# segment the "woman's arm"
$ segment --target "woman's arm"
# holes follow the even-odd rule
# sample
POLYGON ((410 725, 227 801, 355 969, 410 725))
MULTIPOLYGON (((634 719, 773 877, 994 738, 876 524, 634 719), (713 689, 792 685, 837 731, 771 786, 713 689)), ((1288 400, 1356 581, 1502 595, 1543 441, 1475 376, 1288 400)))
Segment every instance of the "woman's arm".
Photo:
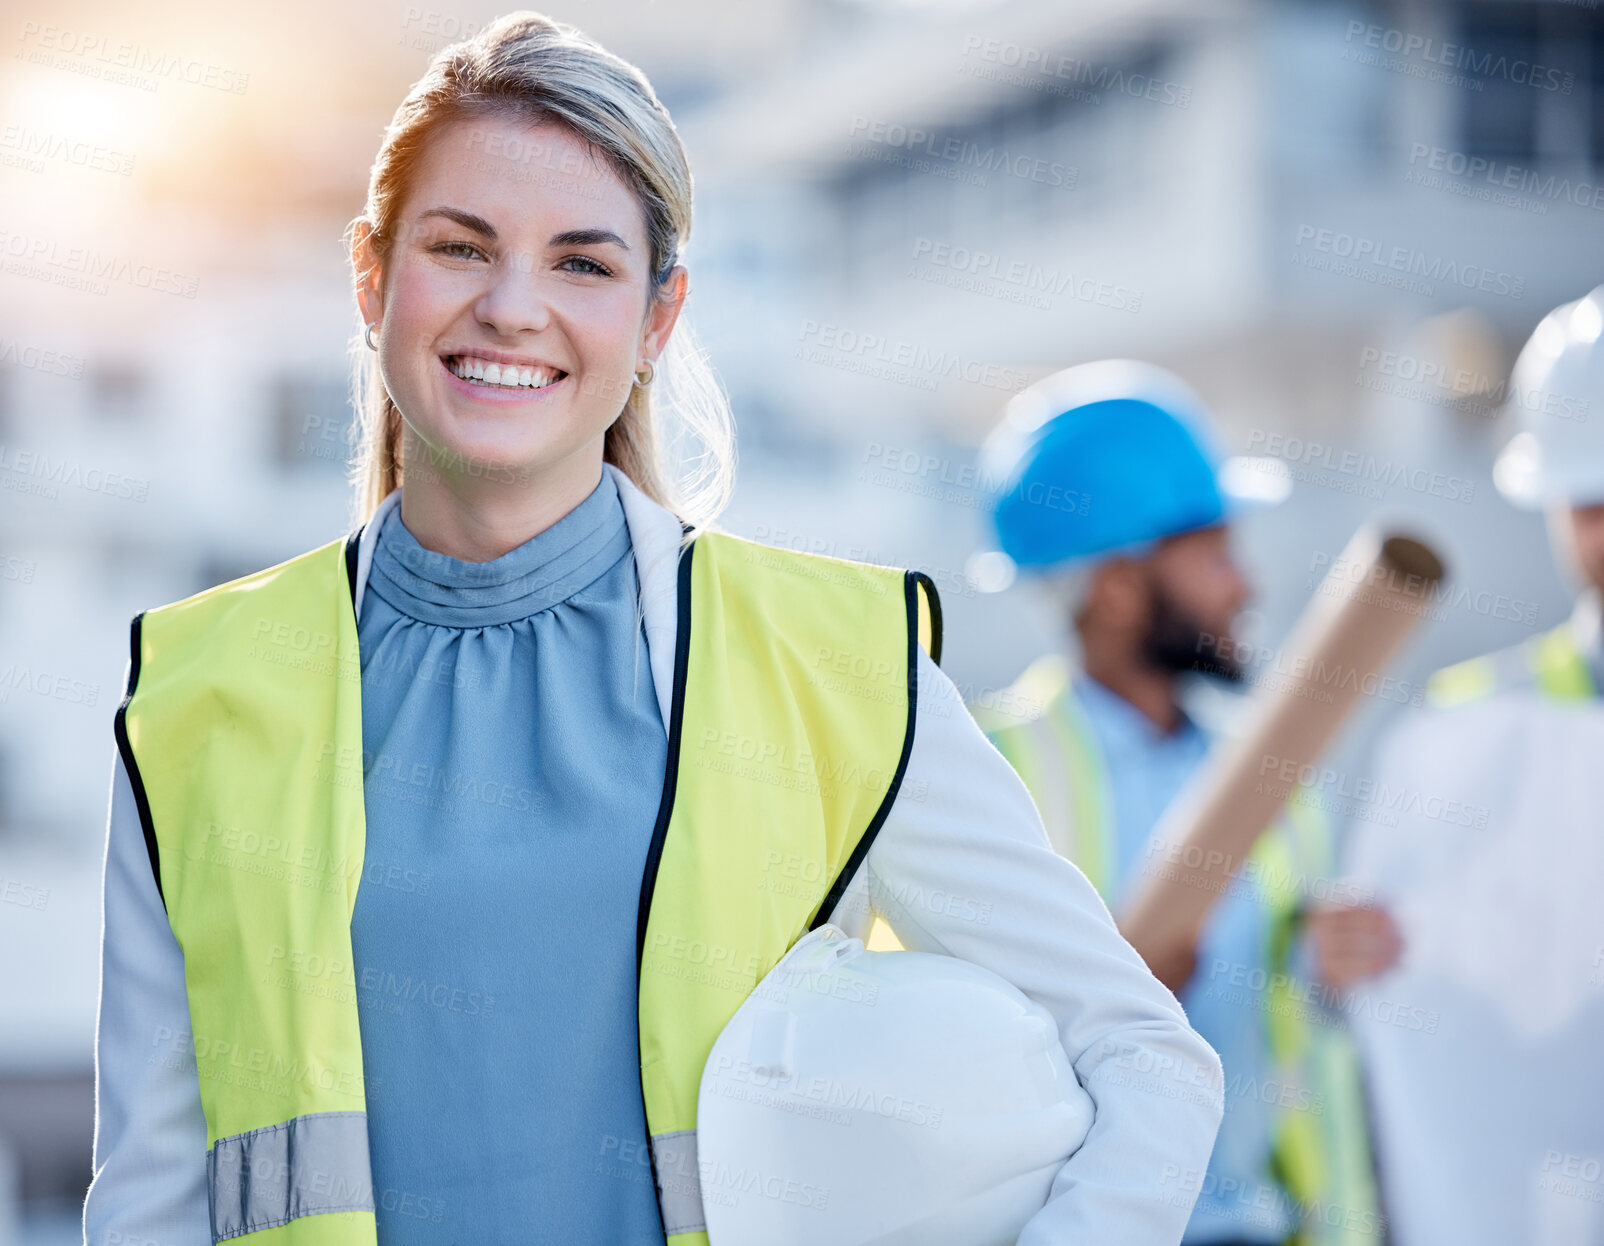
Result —
POLYGON ((172 932, 156 885, 128 775, 119 754, 113 771, 104 882, 101 975, 96 1046, 96 1115, 93 1151, 93 1178, 84 1207, 84 1233, 87 1246, 211 1246, 205 1158, 207 1135, 192 1044, 182 953, 172 932))
POLYGON ((1218 1056, 1189 1025, 1180 1006, 1118 932, 1106 907, 1082 872, 1051 849, 1038 812, 1021 780, 972 719, 953 684, 921 650, 915 739, 899 795, 839 909, 848 918, 862 913, 862 888, 906 948, 960 957, 993 970, 1053 1013, 1072 1066, 1096 1105, 1096 1117, 1083 1145, 1056 1176, 1048 1203, 1021 1232, 1017 1246, 1163 1246, 1181 1241, 1223 1111, 1223 1080, 1218 1056))

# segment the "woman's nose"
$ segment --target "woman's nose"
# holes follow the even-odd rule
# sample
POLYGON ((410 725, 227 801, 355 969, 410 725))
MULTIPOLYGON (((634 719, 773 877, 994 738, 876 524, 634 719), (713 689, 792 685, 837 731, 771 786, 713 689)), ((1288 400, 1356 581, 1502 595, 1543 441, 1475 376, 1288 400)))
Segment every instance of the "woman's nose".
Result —
POLYGON ((490 283, 477 302, 475 311, 479 320, 501 336, 514 337, 524 331, 537 332, 549 326, 552 318, 549 285, 535 269, 532 256, 514 255, 507 258, 492 275, 490 283))

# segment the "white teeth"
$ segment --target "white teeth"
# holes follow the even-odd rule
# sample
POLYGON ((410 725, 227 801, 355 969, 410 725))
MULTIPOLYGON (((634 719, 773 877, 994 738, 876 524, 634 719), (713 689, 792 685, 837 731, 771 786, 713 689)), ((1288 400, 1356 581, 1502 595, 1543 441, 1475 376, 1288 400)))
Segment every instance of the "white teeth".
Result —
POLYGON ((457 356, 447 361, 451 371, 460 378, 476 381, 482 384, 511 388, 542 388, 554 382, 559 375, 555 369, 522 367, 511 365, 505 366, 475 358, 457 356))

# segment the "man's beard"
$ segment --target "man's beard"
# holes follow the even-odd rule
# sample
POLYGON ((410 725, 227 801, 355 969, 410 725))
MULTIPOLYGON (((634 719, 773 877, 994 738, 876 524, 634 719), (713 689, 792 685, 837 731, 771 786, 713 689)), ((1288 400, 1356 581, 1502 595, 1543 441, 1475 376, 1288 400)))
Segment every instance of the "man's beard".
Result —
POLYGON ((1238 682, 1243 679, 1243 670, 1234 652, 1235 647, 1229 635, 1220 636, 1207 631, 1159 585, 1154 583, 1152 600, 1153 607, 1148 629, 1142 644, 1142 654, 1151 666, 1172 673, 1195 672, 1238 682))

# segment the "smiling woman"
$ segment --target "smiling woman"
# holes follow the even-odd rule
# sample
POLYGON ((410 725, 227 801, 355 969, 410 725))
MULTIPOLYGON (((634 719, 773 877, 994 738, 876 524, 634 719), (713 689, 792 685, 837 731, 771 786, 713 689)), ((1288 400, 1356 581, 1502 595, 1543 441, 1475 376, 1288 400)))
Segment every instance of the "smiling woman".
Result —
POLYGON ((359 396, 364 430, 353 529, 291 560, 135 616, 107 830, 94 1178, 85 1207, 85 1241, 337 1246, 557 1241, 583 1246, 741 1246, 789 1242, 1158 1246, 1178 1241, 1221 1115, 1220 1063, 1113 924, 1087 877, 1052 850, 1029 794, 940 669, 941 609, 928 575, 746 542, 711 527, 728 494, 733 456, 729 411, 682 323, 692 183, 680 139, 642 74, 571 28, 522 12, 439 54, 389 127, 348 242, 363 325, 359 396), (906 950, 866 951, 855 969, 887 987, 872 1012, 831 989, 794 991, 788 954, 828 948, 833 974, 879 919, 906 950))

